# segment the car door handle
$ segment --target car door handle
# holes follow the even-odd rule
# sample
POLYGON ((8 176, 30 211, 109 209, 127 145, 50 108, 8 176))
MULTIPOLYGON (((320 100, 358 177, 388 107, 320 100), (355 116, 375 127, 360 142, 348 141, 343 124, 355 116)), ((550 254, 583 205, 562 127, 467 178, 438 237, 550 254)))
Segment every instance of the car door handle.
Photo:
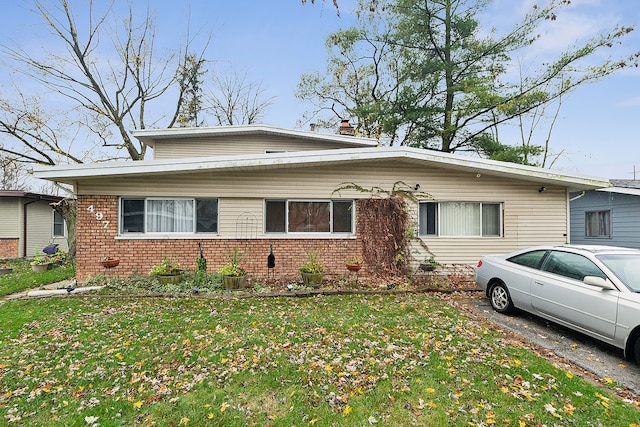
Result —
POLYGON ((535 284, 540 286, 544 286, 544 283, 543 282, 535 281, 534 282, 535 284))

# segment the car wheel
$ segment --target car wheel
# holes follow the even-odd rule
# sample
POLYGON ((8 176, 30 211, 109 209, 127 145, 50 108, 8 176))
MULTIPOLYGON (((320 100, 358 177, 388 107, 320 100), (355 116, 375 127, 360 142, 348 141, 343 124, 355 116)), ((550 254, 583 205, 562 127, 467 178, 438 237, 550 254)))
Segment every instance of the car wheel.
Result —
POLYGON ((638 337, 635 342, 633 349, 633 356, 636 364, 639 365, 640 365, 640 337, 638 337))
POLYGON ((510 313, 514 310, 514 306, 510 297, 508 290, 506 286, 503 282, 499 281, 493 284, 490 289, 489 296, 490 303, 493 309, 498 312, 504 314, 510 313))

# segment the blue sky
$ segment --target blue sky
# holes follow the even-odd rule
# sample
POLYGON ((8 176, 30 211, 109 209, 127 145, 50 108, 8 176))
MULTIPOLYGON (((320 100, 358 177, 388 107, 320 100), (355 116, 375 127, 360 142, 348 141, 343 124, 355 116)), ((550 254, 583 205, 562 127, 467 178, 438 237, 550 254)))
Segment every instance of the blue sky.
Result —
MULTIPOLYGON (((267 96, 275 100, 262 121, 267 124, 293 128, 305 110, 311 108, 300 103, 293 95, 302 73, 325 70, 326 51, 323 43, 330 32, 349 25, 355 0, 339 0, 341 17, 337 16, 330 0, 316 0, 316 5, 301 5, 300 0, 186 0, 178 2, 171 0, 149 0, 148 5, 156 16, 159 32, 158 43, 175 45, 186 38, 186 24, 190 21, 190 32, 215 33, 206 57, 212 61, 208 68, 213 71, 218 67, 229 67, 241 73, 247 72, 249 80, 260 82, 267 96)), ((581 88, 565 98, 551 137, 551 146, 554 153, 563 152, 552 168, 569 173, 608 178, 633 178, 634 166, 640 179, 639 119, 640 115, 640 69, 627 69, 606 79, 581 88)), ((565 49, 578 39, 599 30, 611 29, 616 25, 633 25, 640 22, 640 8, 635 0, 573 0, 571 6, 558 16, 558 20, 543 30, 541 48, 529 54, 537 60, 565 49)), ((16 1, 4 7, 5 20, 0 31, 0 44, 13 40, 30 49, 50 48, 53 41, 38 22, 38 17, 27 10, 26 2, 16 1)), ((484 19, 499 29, 515 21, 534 1, 495 0, 484 19)), ((640 28, 625 39, 625 46, 613 49, 640 50, 640 28)), ((517 134, 504 131, 502 142, 517 143, 517 134)), ((547 132, 541 131, 535 143, 542 143, 547 132)), ((3 87, 7 81, 6 71, 0 80, 3 87)), ((136 7, 142 7, 148 2, 136 2, 136 7)))

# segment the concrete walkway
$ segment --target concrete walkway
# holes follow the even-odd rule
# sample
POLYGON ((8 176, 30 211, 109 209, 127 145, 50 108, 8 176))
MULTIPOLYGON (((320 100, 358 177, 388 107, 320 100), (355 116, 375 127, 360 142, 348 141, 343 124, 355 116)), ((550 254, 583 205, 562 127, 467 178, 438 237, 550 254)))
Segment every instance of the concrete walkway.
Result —
POLYGON ((75 279, 68 279, 63 281, 53 283, 41 286, 35 289, 27 290, 12 294, 7 295, 0 297, 0 303, 16 299, 47 297, 48 296, 58 295, 73 294, 91 290, 99 290, 103 286, 75 287, 76 281, 75 279), (67 290, 70 286, 73 290, 67 290))

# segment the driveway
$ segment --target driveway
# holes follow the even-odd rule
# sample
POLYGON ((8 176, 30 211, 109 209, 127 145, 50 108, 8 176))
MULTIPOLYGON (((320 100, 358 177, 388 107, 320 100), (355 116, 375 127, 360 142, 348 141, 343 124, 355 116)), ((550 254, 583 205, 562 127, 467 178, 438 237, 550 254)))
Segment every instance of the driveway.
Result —
POLYGON ((477 297, 470 298, 464 301, 463 306, 483 317, 525 338, 536 345, 545 349, 592 373, 602 381, 606 378, 610 378, 617 383, 623 385, 636 395, 640 395, 640 367, 625 359, 621 350, 593 339, 587 336, 525 312, 519 311, 512 315, 499 314, 492 309, 487 298, 478 292, 477 297))

